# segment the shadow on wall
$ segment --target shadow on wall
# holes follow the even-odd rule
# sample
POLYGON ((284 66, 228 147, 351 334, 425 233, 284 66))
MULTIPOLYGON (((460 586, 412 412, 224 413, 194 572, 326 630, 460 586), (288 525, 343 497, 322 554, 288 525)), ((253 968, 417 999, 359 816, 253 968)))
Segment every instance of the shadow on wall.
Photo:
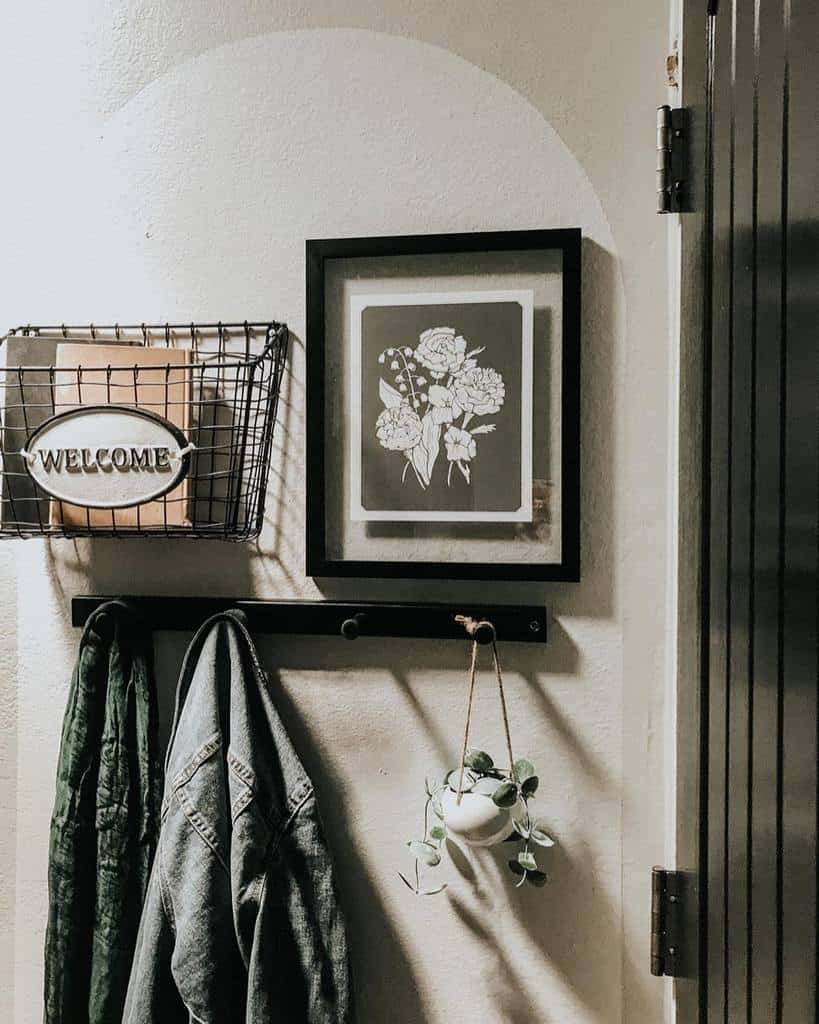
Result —
POLYGON ((278 710, 314 784, 339 885, 339 898, 347 920, 356 994, 357 1019, 363 1024, 377 1021, 400 1020, 422 1024, 425 1016, 414 971, 395 928, 387 915, 376 884, 357 849, 346 820, 343 783, 321 757, 301 715, 281 685, 276 670, 268 673, 278 710), (389 971, 371 970, 376 949, 376 963, 389 965, 389 971))
POLYGON ((272 449, 264 519, 264 532, 254 553, 269 586, 280 586, 282 580, 296 591, 304 586, 304 560, 302 543, 305 525, 305 513, 303 507, 305 463, 304 458, 304 436, 306 393, 305 384, 294 375, 294 358, 303 363, 305 346, 303 340, 291 330, 289 343, 290 355, 283 377, 272 449))
MULTIPOLYGON (((621 1024, 620 1003, 611 1000, 612 975, 620 971, 620 916, 617 908, 596 883, 595 868, 590 851, 581 842, 572 858, 558 845, 551 852, 548 869, 552 880, 544 890, 512 889, 505 862, 509 855, 504 844, 489 850, 471 851, 469 858, 454 851, 453 861, 474 888, 475 899, 449 894, 449 906, 474 937, 493 951, 495 958, 494 970, 487 979, 487 992, 494 1003, 498 1020, 508 1024, 563 1024, 564 1017, 544 1017, 542 1003, 537 999, 538 979, 523 975, 516 965, 515 950, 520 948, 520 940, 513 944, 504 942, 504 928, 498 921, 505 914, 513 914, 543 957, 543 967, 561 976, 566 987, 584 1005, 591 1020, 607 1024, 621 1024), (588 936, 599 935, 609 944, 605 960, 588 954, 588 936), (483 887, 504 893, 503 902, 482 893, 476 880, 478 872, 492 880, 483 887), (478 871, 469 863, 473 859, 478 871)), ((636 978, 633 964, 626 962, 624 970, 636 978)))
POLYGON ((250 568, 254 550, 246 544, 214 540, 200 541, 142 537, 138 538, 104 538, 46 541, 46 562, 53 588, 67 606, 75 594, 65 591, 66 577, 82 580, 83 592, 122 596, 137 595, 209 594, 242 597, 251 595, 252 585, 250 568))

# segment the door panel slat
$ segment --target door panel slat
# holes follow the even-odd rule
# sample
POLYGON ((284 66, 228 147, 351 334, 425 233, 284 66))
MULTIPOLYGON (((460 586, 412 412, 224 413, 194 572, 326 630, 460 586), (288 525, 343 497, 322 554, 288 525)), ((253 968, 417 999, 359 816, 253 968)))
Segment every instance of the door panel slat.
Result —
POLYGON ((779 744, 779 630, 780 436, 781 396, 780 392, 782 247, 781 208, 782 152, 783 26, 781 7, 767 2, 758 9, 755 62, 756 185, 756 228, 755 249, 756 363, 754 400, 756 409, 754 456, 754 612, 752 625, 754 710, 752 726, 753 771, 752 864, 752 905, 750 1021, 754 1024, 772 1024, 777 1018, 779 998, 777 918, 779 913, 777 820, 779 744))
MULTIPOLYGON (((713 265, 713 306, 712 379, 721 381, 723 386, 711 388, 712 461, 710 543, 711 559, 709 674, 712 681, 709 691, 709 797, 720 826, 709 830, 709 901, 715 909, 708 947, 708 999, 709 1019, 723 1021, 726 1005, 725 979, 727 972, 726 916, 728 895, 727 844, 728 723, 730 712, 730 692, 728 686, 728 639, 730 552, 730 509, 731 355, 733 335, 732 269, 732 221, 733 205, 731 163, 733 151, 729 143, 713 151, 713 245, 718 256, 713 265)), ((732 115, 731 92, 733 33, 732 21, 723 18, 714 27, 714 95, 730 99, 713 105, 713 137, 730 140, 732 115)))
POLYGON ((787 192, 785 405, 784 546, 783 688, 784 692, 783 830, 783 1021, 816 1020, 816 914, 817 656, 817 444, 817 394, 819 338, 818 290, 819 216, 816 187, 819 164, 819 127, 816 114, 819 11, 815 0, 792 0, 789 40, 789 120, 787 192))

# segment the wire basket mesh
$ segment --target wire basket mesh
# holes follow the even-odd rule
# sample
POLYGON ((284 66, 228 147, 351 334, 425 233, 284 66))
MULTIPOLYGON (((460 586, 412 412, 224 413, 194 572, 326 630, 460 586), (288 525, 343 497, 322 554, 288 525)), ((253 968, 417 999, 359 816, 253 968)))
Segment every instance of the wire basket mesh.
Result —
POLYGON ((15 328, 0 340, 0 537, 157 535, 247 540, 261 531, 274 427, 288 343, 287 325, 271 321, 205 324, 30 326, 15 328), (26 443, 53 418, 72 409, 99 406, 136 408, 162 418, 189 441, 187 471, 180 483, 162 496, 130 507, 101 508, 66 502, 43 489, 29 470, 26 443))

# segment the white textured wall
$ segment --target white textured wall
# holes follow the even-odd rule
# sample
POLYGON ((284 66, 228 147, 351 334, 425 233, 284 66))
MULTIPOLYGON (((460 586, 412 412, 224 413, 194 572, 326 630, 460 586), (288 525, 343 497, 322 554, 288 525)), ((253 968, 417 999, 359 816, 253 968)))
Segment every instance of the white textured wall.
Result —
MULTIPOLYGON (((66 8, 30 0, 3 8, 0 98, 6 154, 0 169, 0 322, 286 318, 295 335, 277 442, 268 525, 258 547, 165 541, 13 542, 0 549, 0 963, 0 1019, 29 1024, 40 1020, 48 824, 62 711, 77 636, 68 623, 69 599, 75 592, 201 592, 315 597, 318 590, 303 577, 304 241, 305 237, 580 225, 584 230, 583 352, 583 582, 579 585, 486 585, 486 600, 545 601, 555 615, 547 649, 504 651, 517 747, 541 766, 540 811, 558 839, 546 891, 514 892, 504 880, 501 855, 476 857, 437 899, 415 899, 397 880, 403 841, 417 831, 424 773, 455 762, 465 689, 466 651, 461 645, 284 640, 263 645, 266 662, 282 682, 282 707, 315 780, 338 864, 352 936, 364 1024, 512 1022, 657 1024, 662 986, 647 976, 647 870, 663 851, 662 688, 666 554, 668 371, 663 237, 653 207, 652 110, 661 91, 666 12, 647 0, 628 5, 488 0, 277 3, 163 3, 89 0, 66 8)), ((326 596, 459 600, 470 584, 348 583, 326 588, 326 596)), ((167 704, 186 637, 162 635, 159 681, 167 704)), ((501 736, 491 687, 485 685, 474 738, 500 750, 501 736)))

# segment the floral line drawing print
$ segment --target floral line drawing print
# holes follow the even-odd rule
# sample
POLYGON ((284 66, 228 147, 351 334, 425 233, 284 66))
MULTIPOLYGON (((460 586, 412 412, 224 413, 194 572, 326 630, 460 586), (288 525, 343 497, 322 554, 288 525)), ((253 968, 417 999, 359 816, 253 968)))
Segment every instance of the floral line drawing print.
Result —
POLYGON ((384 407, 375 424, 376 438, 385 450, 403 453, 405 459, 401 479, 405 483, 410 467, 421 489, 429 487, 443 445, 447 463, 447 484, 451 485, 453 466, 457 468, 469 485, 472 480, 471 465, 478 456, 477 436, 493 433, 497 426, 492 422, 472 423, 476 418, 497 415, 505 403, 505 386, 502 376, 493 368, 479 365, 478 358, 485 350, 485 346, 467 350, 467 341, 453 327, 432 327, 422 332, 415 348, 408 346, 387 348, 378 356, 378 362, 393 372, 393 385, 379 376, 379 396, 384 407))

